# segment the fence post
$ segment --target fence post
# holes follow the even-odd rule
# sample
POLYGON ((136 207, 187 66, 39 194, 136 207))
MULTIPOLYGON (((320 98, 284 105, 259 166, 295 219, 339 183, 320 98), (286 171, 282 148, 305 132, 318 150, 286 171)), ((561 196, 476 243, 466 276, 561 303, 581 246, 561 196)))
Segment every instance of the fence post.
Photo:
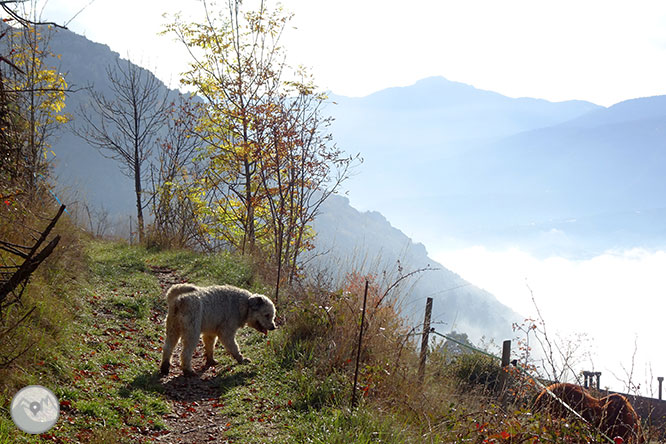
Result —
POLYGON ((511 346, 511 340, 505 340, 503 344, 501 360, 500 385, 500 392, 501 402, 504 407, 506 403, 506 396, 505 394, 508 383, 508 376, 509 378, 508 367, 510 362, 511 346))
POLYGON ((427 298, 423 329, 421 347, 419 367, 418 374, 419 382, 422 383, 424 378, 425 371, 425 367, 427 355, 429 338, 431 318, 433 299, 429 297, 427 298))
POLYGON ((353 388, 351 404, 351 408, 354 409, 356 406, 356 397, 357 387, 358 373, 360 357, 362 342, 363 330, 366 307, 367 298, 369 282, 366 279, 365 287, 363 303, 363 307, 361 321, 357 353, 353 388))

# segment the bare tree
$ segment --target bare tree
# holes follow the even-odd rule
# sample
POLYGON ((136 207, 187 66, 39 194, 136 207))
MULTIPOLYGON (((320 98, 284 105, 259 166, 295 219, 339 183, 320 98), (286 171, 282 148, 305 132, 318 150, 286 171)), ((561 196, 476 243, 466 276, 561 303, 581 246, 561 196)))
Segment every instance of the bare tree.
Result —
POLYGON ((151 210, 154 217, 151 233, 152 241, 164 246, 181 247, 191 246, 196 241, 201 241, 200 228, 191 200, 187 196, 188 191, 186 184, 190 177, 200 175, 194 162, 198 140, 192 132, 202 108, 193 98, 181 95, 167 110, 168 117, 165 134, 159 140, 160 149, 157 157, 158 163, 153 165, 151 171, 151 210))
POLYGON ((538 306, 533 292, 529 285, 527 287, 530 293, 532 302, 537 314, 536 319, 527 319, 521 324, 513 323, 514 331, 524 333, 524 338, 518 340, 519 345, 522 355, 521 359, 522 365, 541 374, 547 381, 564 382, 574 378, 580 384, 580 376, 576 368, 584 361, 591 360, 588 349, 589 338, 584 333, 575 333, 566 337, 562 337, 558 334, 552 335, 547 328, 546 323, 538 306), (533 337, 537 347, 534 351, 529 341, 533 337))
POLYGON ((128 61, 116 61, 116 67, 107 67, 107 74, 114 97, 110 98, 99 92, 91 89, 91 99, 88 107, 82 107, 81 112, 83 124, 75 129, 75 133, 97 148, 104 155, 119 162, 121 171, 134 181, 139 239, 142 243, 144 236, 144 221, 143 210, 148 204, 149 200, 144 192, 144 183, 150 171, 146 164, 150 162, 152 150, 157 143, 159 133, 163 128, 168 117, 167 113, 169 94, 154 75, 128 61))

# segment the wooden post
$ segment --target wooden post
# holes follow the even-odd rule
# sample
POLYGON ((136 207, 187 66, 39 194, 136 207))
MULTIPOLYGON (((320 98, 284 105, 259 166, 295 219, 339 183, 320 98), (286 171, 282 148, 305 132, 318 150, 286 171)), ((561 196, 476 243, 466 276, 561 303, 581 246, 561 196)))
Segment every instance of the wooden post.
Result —
POLYGON ((357 353, 353 388, 351 404, 351 408, 354 409, 356 406, 356 400, 357 384, 360 356, 362 344, 363 329, 364 323, 369 282, 366 279, 365 287, 363 303, 363 307, 361 321, 357 353))
POLYGON ((503 344, 501 360, 501 368, 499 384, 500 388, 500 398, 503 407, 506 403, 506 398, 505 394, 508 383, 508 376, 509 378, 508 367, 510 362, 511 346, 511 340, 505 340, 503 344))
POLYGON ((433 299, 428 296, 427 300, 423 327, 421 347, 419 367, 418 374, 419 382, 422 383, 424 378, 428 347, 430 328, 432 307, 433 299))

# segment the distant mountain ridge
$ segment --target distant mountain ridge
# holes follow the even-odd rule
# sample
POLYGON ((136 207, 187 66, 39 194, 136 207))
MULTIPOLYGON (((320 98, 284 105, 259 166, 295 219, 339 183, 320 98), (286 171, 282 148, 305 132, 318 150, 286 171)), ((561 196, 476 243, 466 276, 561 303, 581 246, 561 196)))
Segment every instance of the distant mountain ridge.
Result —
MULTIPOLYGON (((487 177, 488 181, 475 189, 477 194, 492 191, 503 194, 499 198, 517 214, 531 204, 530 212, 524 212, 524 228, 516 231, 517 236, 531 235, 536 231, 525 226, 529 223, 551 231, 557 224, 572 244, 598 252, 613 248, 656 248, 666 245, 665 219, 655 219, 657 214, 663 214, 666 207, 666 182, 663 171, 666 164, 666 150, 663 145, 666 132, 666 95, 622 102, 607 109, 600 109, 563 124, 522 133, 488 144, 468 157, 458 159, 459 164, 469 165, 473 157, 474 165, 469 172, 473 175, 487 177)), ((507 225, 515 223, 519 220, 506 218, 507 225)))
MULTIPOLYGON (((518 108, 530 106, 542 106, 541 110, 544 115, 552 115, 548 122, 565 120, 571 116, 590 111, 601 107, 592 103, 579 100, 574 100, 562 102, 552 102, 542 99, 525 97, 517 98, 510 98, 494 91, 478 89, 471 85, 446 79, 440 76, 433 76, 416 81, 412 86, 387 88, 358 99, 371 106, 381 106, 389 108, 397 104, 404 107, 411 105, 416 108, 439 108, 455 106, 461 106, 465 107, 479 105, 486 107, 493 104, 497 106, 506 106, 518 108), (556 112, 552 105, 556 105, 556 112), (557 118, 558 112, 562 116, 557 118)), ((533 114, 541 114, 533 110, 529 110, 533 114)))
POLYGON ((332 128, 336 141, 348 151, 361 153, 365 162, 348 185, 353 202, 365 209, 376 209, 387 215, 397 226, 406 227, 410 225, 406 219, 420 207, 402 209, 396 202, 407 205, 432 195, 456 195, 465 196, 466 192, 454 184, 467 182, 470 178, 458 158, 473 161, 474 152, 492 143, 517 134, 566 122, 601 108, 591 103, 579 101, 553 103, 538 99, 512 99, 493 92, 477 90, 471 86, 436 77, 422 80, 409 87, 392 88, 361 98, 331 97, 336 104, 327 109, 335 118, 332 128), (446 179, 440 185, 438 178, 446 179))
POLYGON ((339 106, 331 108, 336 120, 333 131, 339 143, 349 150, 362 152, 366 162, 347 186, 353 204, 359 208, 378 210, 410 236, 434 249, 455 248, 481 244, 493 248, 520 247, 539 255, 565 254, 574 257, 599 253, 614 248, 656 248, 666 245, 666 220, 655 219, 666 207, 666 184, 663 173, 666 151, 663 147, 666 133, 666 96, 631 99, 606 108, 581 101, 555 103, 533 99, 512 99, 440 78, 430 78, 405 88, 392 88, 360 99, 338 99, 339 106))
POLYGON ((329 108, 336 118, 334 130, 342 131, 343 138, 348 130, 356 130, 355 135, 368 139, 386 135, 382 130, 391 129, 393 134, 406 131, 421 141, 419 132, 425 130, 433 142, 466 139, 488 140, 534 129, 560 124, 601 108, 597 105, 582 101, 573 101, 554 103, 542 99, 524 98, 513 99, 494 92, 479 90, 467 84, 449 81, 442 77, 431 77, 419 81, 410 86, 389 88, 361 98, 348 98, 334 95, 330 98, 340 106, 329 108))
POLYGON ((562 126, 571 127, 584 127, 588 128, 637 121, 662 120, 666 117, 666 96, 655 96, 649 97, 630 99, 613 105, 607 108, 602 108, 586 114, 580 117, 564 123, 562 126))

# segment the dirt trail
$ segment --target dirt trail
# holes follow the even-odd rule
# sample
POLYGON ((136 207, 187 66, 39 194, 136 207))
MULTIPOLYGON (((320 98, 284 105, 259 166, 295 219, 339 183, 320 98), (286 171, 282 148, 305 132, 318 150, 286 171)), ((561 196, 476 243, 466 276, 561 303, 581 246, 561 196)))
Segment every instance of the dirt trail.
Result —
MULTIPOLYGON (((180 342, 175 350, 169 375, 161 378, 166 398, 171 405, 171 412, 163 417, 167 427, 167 431, 156 439, 158 442, 173 443, 191 443, 214 442, 226 443, 231 441, 222 440, 220 435, 230 427, 228 419, 219 414, 220 408, 224 405, 219 401, 223 391, 221 387, 228 386, 228 382, 220 374, 228 373, 228 369, 211 367, 193 377, 184 377, 178 364, 181 350, 180 342)), ((171 285, 184 281, 175 271, 164 267, 158 267, 150 266, 151 270, 158 279, 163 291, 163 297, 171 285)), ((203 346, 201 342, 195 351, 192 362, 195 371, 200 371, 204 365, 203 346)), ((166 316, 166 312, 153 310, 153 319, 163 324, 166 316)))

